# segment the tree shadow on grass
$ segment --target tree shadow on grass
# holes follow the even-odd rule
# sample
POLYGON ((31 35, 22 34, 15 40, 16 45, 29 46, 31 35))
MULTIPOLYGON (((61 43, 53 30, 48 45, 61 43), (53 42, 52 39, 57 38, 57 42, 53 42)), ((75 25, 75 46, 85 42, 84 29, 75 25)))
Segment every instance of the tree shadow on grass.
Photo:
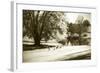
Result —
POLYGON ((27 44, 23 44, 23 51, 26 51, 39 49, 45 49, 53 47, 56 47, 51 45, 46 45, 42 44, 38 46, 39 45, 30 44, 32 45, 27 44))
POLYGON ((91 58, 91 53, 87 53, 89 54, 81 55, 73 58, 67 59, 70 60, 90 60, 91 58))

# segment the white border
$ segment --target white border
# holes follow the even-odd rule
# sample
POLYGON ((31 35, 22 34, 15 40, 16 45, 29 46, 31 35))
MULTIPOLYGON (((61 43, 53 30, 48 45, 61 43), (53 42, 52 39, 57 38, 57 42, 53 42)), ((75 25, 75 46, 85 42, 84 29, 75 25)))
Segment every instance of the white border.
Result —
POLYGON ((96 65, 97 62, 95 61, 97 61, 96 58, 97 60, 96 56, 97 58, 96 51, 97 53, 96 49, 98 48, 95 48, 96 46, 95 34, 96 30, 96 8, 92 7, 80 7, 70 6, 54 5, 47 5, 35 4, 31 3, 19 2, 15 2, 11 4, 13 4, 12 16, 13 14, 12 21, 12 26, 13 24, 12 29, 13 32, 12 35, 13 33, 12 38, 13 36, 12 41, 13 39, 12 44, 12 64, 11 68, 14 72, 15 70, 19 71, 34 70, 50 69, 64 68, 69 67, 76 67, 87 66, 91 66, 96 65), (92 58, 91 60, 77 61, 71 61, 55 62, 51 62, 47 63, 49 62, 35 63, 22 63, 22 37, 21 39, 22 35, 22 11, 23 9, 38 10, 42 10, 57 11, 62 11, 77 12, 82 12, 91 13, 91 18, 92 16, 91 20, 92 28, 91 33, 92 31, 91 36, 92 38, 91 43, 92 41, 91 45, 92 44, 91 48, 92 48, 91 52, 92 54, 92 58))

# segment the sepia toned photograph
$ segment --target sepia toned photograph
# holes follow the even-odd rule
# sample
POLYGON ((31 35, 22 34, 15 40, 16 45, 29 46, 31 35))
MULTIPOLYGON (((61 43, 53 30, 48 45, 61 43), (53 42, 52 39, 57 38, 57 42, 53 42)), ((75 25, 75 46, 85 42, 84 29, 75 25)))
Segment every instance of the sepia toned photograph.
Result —
POLYGON ((23 9, 22 12, 22 47, 22 59, 23 63, 38 62, 48 62, 65 61, 82 60, 91 60, 91 13, 85 12, 80 12, 60 11, 56 11, 38 10, 33 10, 23 9))

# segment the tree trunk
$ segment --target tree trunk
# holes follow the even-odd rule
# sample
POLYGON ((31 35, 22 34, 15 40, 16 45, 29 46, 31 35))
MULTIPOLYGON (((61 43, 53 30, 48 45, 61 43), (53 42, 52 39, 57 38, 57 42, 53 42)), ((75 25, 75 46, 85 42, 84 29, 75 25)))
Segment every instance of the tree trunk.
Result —
POLYGON ((79 34, 79 45, 81 45, 81 34, 79 34))
POLYGON ((41 37, 37 36, 35 37, 34 38, 34 45, 35 45, 39 46, 40 44, 41 39, 39 38, 41 37))
POLYGON ((82 30, 81 27, 82 24, 79 24, 79 45, 81 45, 82 44, 81 39, 82 30))

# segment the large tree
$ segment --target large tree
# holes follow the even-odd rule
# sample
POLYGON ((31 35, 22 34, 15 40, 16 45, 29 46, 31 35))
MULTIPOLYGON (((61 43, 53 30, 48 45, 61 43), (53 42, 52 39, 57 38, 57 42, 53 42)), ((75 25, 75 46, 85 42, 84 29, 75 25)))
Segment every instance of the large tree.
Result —
POLYGON ((51 11, 46 11, 32 10, 23 10, 23 37, 26 36, 30 37, 28 38, 33 38, 34 40, 34 44, 36 45, 40 45, 41 39, 45 38, 43 39, 48 40, 50 37, 54 37, 54 32, 55 34, 58 29, 61 33, 61 29, 58 24, 59 24, 62 19, 62 18, 64 15, 64 13, 63 12, 51 11))

